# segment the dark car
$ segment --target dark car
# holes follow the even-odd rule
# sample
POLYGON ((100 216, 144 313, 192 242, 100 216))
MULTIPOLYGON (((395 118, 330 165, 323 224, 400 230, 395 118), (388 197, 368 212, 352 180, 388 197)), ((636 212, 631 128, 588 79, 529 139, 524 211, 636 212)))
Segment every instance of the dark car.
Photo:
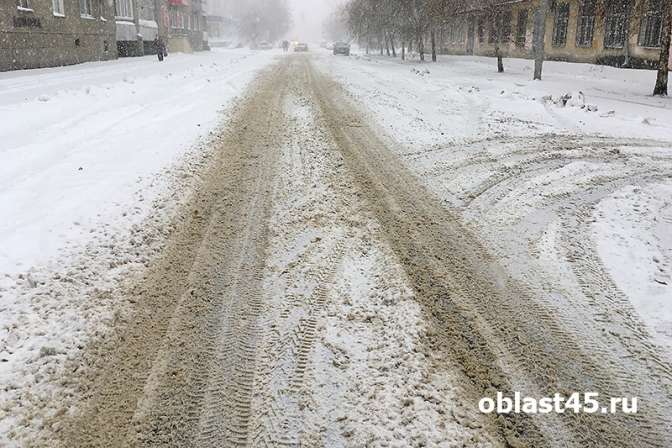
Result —
POLYGON ((294 52, 308 52, 309 50, 308 45, 305 43, 297 43, 294 47, 294 52))
POLYGON ((335 55, 339 55, 339 54, 347 56, 351 55, 350 54, 350 44, 343 42, 335 42, 333 46, 333 54, 335 55))

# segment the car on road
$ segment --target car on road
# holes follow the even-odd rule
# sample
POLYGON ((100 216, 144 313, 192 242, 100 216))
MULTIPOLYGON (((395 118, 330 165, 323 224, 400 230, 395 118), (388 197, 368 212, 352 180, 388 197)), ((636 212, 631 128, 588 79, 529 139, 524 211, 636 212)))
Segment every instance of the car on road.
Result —
POLYGON ((263 42, 260 42, 257 48, 261 50, 269 50, 273 48, 272 44, 266 41, 261 41, 263 42))
POLYGON ((350 44, 345 42, 335 42, 333 46, 333 54, 335 55, 339 55, 339 54, 347 56, 351 55, 350 54, 350 44))
POLYGON ((309 50, 309 48, 307 44, 305 43, 296 43, 294 47, 294 52, 308 52, 309 50))

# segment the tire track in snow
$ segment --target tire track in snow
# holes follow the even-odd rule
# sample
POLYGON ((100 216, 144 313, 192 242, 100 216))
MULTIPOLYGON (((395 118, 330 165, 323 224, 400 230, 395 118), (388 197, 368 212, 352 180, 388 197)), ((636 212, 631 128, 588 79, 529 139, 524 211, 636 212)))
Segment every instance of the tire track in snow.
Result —
POLYGON ((92 392, 80 412, 65 425, 67 429, 61 434, 63 446, 238 446, 244 442, 250 413, 249 403, 254 372, 254 346, 259 333, 255 320, 260 308, 260 273, 265 263, 266 225, 269 208, 268 192, 273 174, 275 153, 272 145, 282 128, 281 99, 285 90, 277 86, 275 80, 286 76, 287 65, 279 64, 264 74, 250 90, 255 93, 240 104, 229 128, 222 137, 216 160, 205 174, 203 183, 181 215, 180 229, 163 255, 131 290, 135 310, 127 323, 118 327, 116 336, 106 344, 90 347, 87 359, 98 364, 86 387, 92 392))
MULTIPOLYGON (((530 396, 551 396, 557 392, 567 396, 574 391, 598 391, 602 397, 631 396, 648 390, 647 382, 636 379, 625 386, 612 376, 618 373, 618 357, 610 356, 611 364, 598 363, 577 338, 553 313, 534 298, 535 292, 514 279, 499 267, 471 231, 414 178, 372 130, 368 129, 360 115, 335 84, 321 76, 316 76, 313 84, 326 115, 330 116, 329 125, 364 196, 385 228, 387 236, 404 265, 429 319, 435 323, 435 337, 427 342, 435 349, 447 351, 449 357, 458 360, 471 380, 477 396, 491 396, 494 390, 500 390, 509 396, 514 389, 530 396)), ((600 416, 584 414, 536 417, 502 416, 496 420, 500 431, 512 445, 597 447, 608 446, 666 446, 670 437, 665 424, 669 400, 662 398, 660 410, 651 406, 636 416, 612 415, 608 420, 600 416)))

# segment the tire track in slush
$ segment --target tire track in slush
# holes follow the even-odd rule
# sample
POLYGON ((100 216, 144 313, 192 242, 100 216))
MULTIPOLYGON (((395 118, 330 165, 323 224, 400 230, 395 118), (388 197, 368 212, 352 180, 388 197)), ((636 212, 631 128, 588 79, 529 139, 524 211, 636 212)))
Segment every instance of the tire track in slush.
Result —
MULTIPOLYGON (((460 366, 469 383, 463 386, 474 406, 480 396, 493 396, 496 390, 509 394, 515 389, 532 396, 592 390, 604 396, 628 396, 633 392, 612 379, 613 365, 600 365, 574 341, 575 337, 551 311, 532 299, 529 291, 511 279, 456 217, 419 184, 369 127, 336 84, 314 72, 308 57, 289 56, 261 75, 239 106, 227 131, 220 136, 216 158, 188 206, 181 212, 164 254, 127 290, 133 312, 118 319, 112 337, 86 348, 81 361, 90 370, 79 386, 88 394, 75 416, 62 416, 61 447, 184 447, 309 446, 316 433, 310 419, 304 419, 312 406, 311 361, 332 279, 347 247, 344 211, 336 199, 312 215, 313 204, 304 204, 307 221, 321 228, 323 239, 299 255, 305 270, 296 268, 294 282, 301 277, 314 287, 305 295, 290 292, 274 298, 266 285, 270 255, 274 189, 285 189, 279 200, 288 200, 294 193, 291 180, 277 178, 283 143, 292 142, 292 127, 285 106, 287 98, 301 97, 322 116, 306 141, 298 142, 302 150, 315 144, 317 151, 292 153, 297 176, 305 176, 304 195, 325 177, 314 158, 337 154, 359 190, 356 201, 376 217, 387 240, 404 269, 430 327, 423 351, 442 355, 432 359, 430 369, 440 374, 446 368, 441 359, 460 366), (336 147, 317 146, 328 133, 336 147)), ((634 419, 621 416, 551 415, 540 418, 518 415, 492 418, 497 437, 512 446, 631 447, 669 447, 662 414, 648 408, 634 419)), ((634 378, 629 386, 641 387, 646 378, 634 378)), ((297 234, 306 230, 297 219, 297 234)))
POLYGON ((219 139, 216 159, 206 173, 191 202, 179 215, 175 236, 162 256, 138 282, 129 288, 129 299, 135 304, 127 322, 119 322, 111 339, 88 348, 85 362, 95 364, 83 387, 92 392, 78 414, 67 421, 59 442, 68 447, 151 446, 207 447, 246 446, 257 341, 261 334, 256 321, 261 307, 262 277, 266 259, 267 225, 270 208, 270 192, 277 153, 274 149, 284 127, 282 104, 290 63, 278 64, 260 76, 238 107, 230 125, 219 139))
POLYGON ((267 326, 275 330, 268 333, 263 344, 265 348, 262 352, 264 371, 257 376, 258 413, 250 437, 250 445, 256 447, 293 446, 311 446, 310 437, 319 433, 310 414, 316 407, 313 392, 314 383, 311 373, 315 347, 321 334, 321 322, 335 274, 345 252, 344 236, 338 224, 340 213, 324 213, 338 207, 334 205, 336 191, 330 181, 333 162, 328 162, 327 145, 316 130, 313 107, 303 95, 307 77, 305 64, 296 63, 297 72, 290 82, 291 94, 288 98, 286 109, 289 117, 288 140, 284 147, 283 168, 277 181, 276 202, 283 203, 299 197, 303 205, 294 205, 288 217, 281 211, 274 225, 283 227, 283 240, 315 230, 312 223, 319 222, 321 237, 318 243, 303 248, 293 261, 280 265, 286 282, 305 282, 305 293, 292 293, 275 284, 276 293, 284 295, 282 302, 278 303, 273 313, 267 313, 267 326), (319 184, 328 185, 326 189, 314 188, 319 184))
MULTIPOLYGON (((585 344, 595 357, 608 363, 618 351, 621 361, 628 368, 618 367, 613 369, 614 376, 626 389, 637 384, 641 375, 651 375, 651 386, 647 396, 638 397, 642 402, 655 403, 658 397, 672 398, 672 370, 668 362, 661 358, 660 352, 626 296, 620 291, 609 277, 589 239, 593 207, 604 197, 630 184, 644 185, 650 182, 663 181, 669 177, 668 166, 657 162, 670 161, 651 154, 624 154, 614 150, 629 147, 659 147, 664 143, 645 140, 639 146, 634 139, 600 139, 572 137, 570 146, 564 139, 544 140, 544 150, 520 149, 500 155, 507 167, 494 170, 490 176, 470 186, 465 207, 474 208, 465 214, 475 220, 483 216, 484 211, 495 209, 504 198, 516 189, 522 189, 525 184, 577 161, 595 163, 601 169, 593 169, 590 181, 582 180, 586 185, 570 193, 563 192, 557 195, 538 195, 542 200, 534 209, 534 216, 528 216, 513 225, 512 233, 529 234, 532 228, 538 228, 539 217, 560 215, 562 247, 569 268, 576 277, 581 293, 571 298, 572 308, 556 308, 555 297, 547 302, 563 326, 578 335, 590 333, 594 336, 585 344), (528 226, 527 219, 535 221, 536 225, 528 226), (638 359, 634 364, 628 361, 632 358, 638 359), (515 174, 504 177, 502 172, 515 174), (519 160, 518 155, 525 155, 525 159, 519 160)), ((454 166, 460 169, 487 164, 496 165, 495 159, 490 156, 473 158, 454 166)), ((530 139, 523 146, 539 144, 540 140, 530 139)), ((525 260, 516 260, 519 268, 523 266, 525 260)), ((446 177, 455 176, 447 169, 446 177)), ((545 287, 556 294, 552 285, 545 287)), ((533 267, 520 270, 534 272, 533 267)), ((498 147, 499 140, 492 143, 498 147)))
MULTIPOLYGON (((306 84, 301 82, 306 66, 288 57, 260 77, 238 109, 228 129, 220 139, 217 159, 177 223, 179 230, 163 256, 128 293, 135 305, 127 323, 120 322, 111 341, 88 348, 88 357, 99 362, 84 386, 92 392, 76 416, 69 418, 60 437, 61 446, 72 447, 146 446, 191 447, 300 446, 302 432, 314 433, 298 405, 312 400, 309 370, 319 330, 317 321, 325 306, 332 278, 345 252, 342 231, 328 229, 329 239, 305 252, 301 261, 317 285, 307 298, 289 294, 274 304, 264 288, 268 271, 269 225, 274 204, 272 192, 276 185, 285 192, 285 201, 295 194, 277 171, 281 145, 293 138, 284 105, 288 97, 294 98, 306 84), (270 379, 280 377, 290 386, 282 391, 273 390, 270 379), (300 309, 300 319, 292 314, 292 309, 300 309)), ((294 162, 308 189, 322 179, 314 161, 301 150, 294 162)))
MULTIPOLYGON (((535 300, 533 291, 516 281, 500 268, 472 232, 436 198, 422 186, 364 120, 336 83, 315 73, 312 86, 348 168, 359 185, 362 195, 381 224, 391 245, 402 263, 430 322, 434 324, 435 335, 427 339, 429 350, 444 351, 461 365, 475 388, 474 406, 480 396, 493 396, 496 390, 510 396, 515 389, 525 396, 552 396, 557 392, 567 396, 573 392, 598 392, 602 398, 648 395, 647 378, 636 378, 626 384, 620 381, 624 374, 615 355, 609 364, 597 363, 589 352, 583 350, 577 335, 562 325, 551 311, 535 300)), ((535 416, 507 415, 496 417, 496 423, 502 436, 513 446, 632 447, 670 447, 669 417, 670 399, 663 394, 656 403, 648 403, 636 416, 616 415, 570 414, 535 416)))

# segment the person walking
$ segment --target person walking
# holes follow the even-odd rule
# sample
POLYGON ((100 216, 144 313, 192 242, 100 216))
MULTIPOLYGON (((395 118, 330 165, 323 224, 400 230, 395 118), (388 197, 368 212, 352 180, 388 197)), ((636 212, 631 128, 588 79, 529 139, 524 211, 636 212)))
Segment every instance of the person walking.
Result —
POLYGON ((286 40, 284 40, 282 44, 282 47, 284 52, 288 52, 289 48, 289 42, 286 40))
POLYGON ((161 37, 157 36, 154 41, 154 45, 156 49, 158 58, 158 59, 161 63, 167 55, 167 48, 165 43, 161 37))

